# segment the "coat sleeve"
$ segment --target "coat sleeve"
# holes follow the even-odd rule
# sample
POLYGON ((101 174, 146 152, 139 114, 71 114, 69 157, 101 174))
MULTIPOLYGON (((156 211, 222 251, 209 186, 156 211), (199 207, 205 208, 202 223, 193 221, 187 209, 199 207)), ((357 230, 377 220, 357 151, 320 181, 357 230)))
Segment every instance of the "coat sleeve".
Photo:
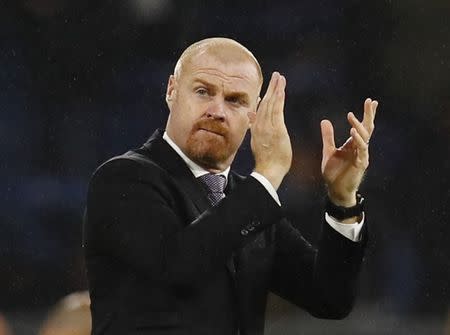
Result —
POLYGON ((157 167, 151 169, 129 159, 118 159, 104 165, 94 174, 89 186, 84 235, 87 259, 96 255, 105 254, 143 273, 153 280, 182 285, 202 285, 203 280, 214 274, 218 267, 223 267, 233 251, 245 244, 256 234, 280 218, 280 209, 260 183, 253 178, 249 178, 239 185, 216 206, 204 212, 192 222, 187 222, 174 211, 174 191, 166 172, 157 167), (247 230, 248 222, 259 222, 251 231, 247 230))
POLYGON ((321 236, 317 248, 312 246, 287 220, 283 219, 277 227, 274 266, 272 274, 271 290, 276 294, 305 309, 314 316, 322 318, 341 319, 348 315, 353 306, 358 286, 358 279, 367 238, 367 221, 363 229, 361 242, 353 242, 337 232, 324 221, 321 236))

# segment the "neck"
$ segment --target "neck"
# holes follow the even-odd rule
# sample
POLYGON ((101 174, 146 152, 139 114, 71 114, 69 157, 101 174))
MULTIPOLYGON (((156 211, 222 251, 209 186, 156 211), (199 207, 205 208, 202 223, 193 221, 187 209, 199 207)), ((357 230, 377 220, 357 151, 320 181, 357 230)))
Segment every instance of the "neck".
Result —
POLYGON ((211 173, 215 173, 214 174, 222 172, 228 168, 231 164, 232 160, 232 158, 230 158, 230 162, 217 162, 207 158, 209 157, 189 157, 188 155, 189 158, 204 169, 211 173))

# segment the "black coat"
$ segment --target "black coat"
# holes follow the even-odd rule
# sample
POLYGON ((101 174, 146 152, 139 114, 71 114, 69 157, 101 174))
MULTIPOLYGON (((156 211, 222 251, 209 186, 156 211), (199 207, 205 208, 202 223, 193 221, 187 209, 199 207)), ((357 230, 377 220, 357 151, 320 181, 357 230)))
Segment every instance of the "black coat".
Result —
POLYGON ((325 221, 317 249, 312 247, 282 215, 281 209, 262 185, 252 177, 244 178, 230 171, 225 197, 216 207, 211 207, 201 184, 193 175, 183 160, 162 138, 162 132, 158 131, 140 148, 111 159, 97 169, 90 182, 84 231, 84 241, 87 271, 90 288, 93 334, 184 334, 237 334, 238 327, 241 335, 263 334, 267 293, 271 291, 319 317, 330 318, 342 318, 348 314, 353 304, 366 236, 356 244, 335 231, 325 221))

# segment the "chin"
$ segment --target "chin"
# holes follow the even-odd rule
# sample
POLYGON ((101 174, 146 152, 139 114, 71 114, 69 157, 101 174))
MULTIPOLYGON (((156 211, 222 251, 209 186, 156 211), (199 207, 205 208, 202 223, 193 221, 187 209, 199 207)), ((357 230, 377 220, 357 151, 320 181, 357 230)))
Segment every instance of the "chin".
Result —
POLYGON ((186 146, 187 156, 201 166, 208 169, 215 169, 222 170, 224 166, 228 166, 231 162, 234 152, 225 138, 214 135, 215 136, 207 139, 204 138, 200 139, 195 136, 189 138, 186 146))

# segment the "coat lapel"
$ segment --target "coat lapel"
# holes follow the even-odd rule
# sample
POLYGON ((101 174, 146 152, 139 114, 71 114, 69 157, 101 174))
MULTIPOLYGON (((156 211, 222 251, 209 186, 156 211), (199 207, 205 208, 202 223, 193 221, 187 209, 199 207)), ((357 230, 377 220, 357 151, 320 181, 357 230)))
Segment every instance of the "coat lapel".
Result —
POLYGON ((164 130, 158 129, 143 146, 141 153, 147 156, 167 171, 187 196, 187 198, 191 200, 199 214, 211 207, 211 206, 204 189, 198 180, 197 180, 181 157, 174 151, 166 141, 162 137, 164 130))

